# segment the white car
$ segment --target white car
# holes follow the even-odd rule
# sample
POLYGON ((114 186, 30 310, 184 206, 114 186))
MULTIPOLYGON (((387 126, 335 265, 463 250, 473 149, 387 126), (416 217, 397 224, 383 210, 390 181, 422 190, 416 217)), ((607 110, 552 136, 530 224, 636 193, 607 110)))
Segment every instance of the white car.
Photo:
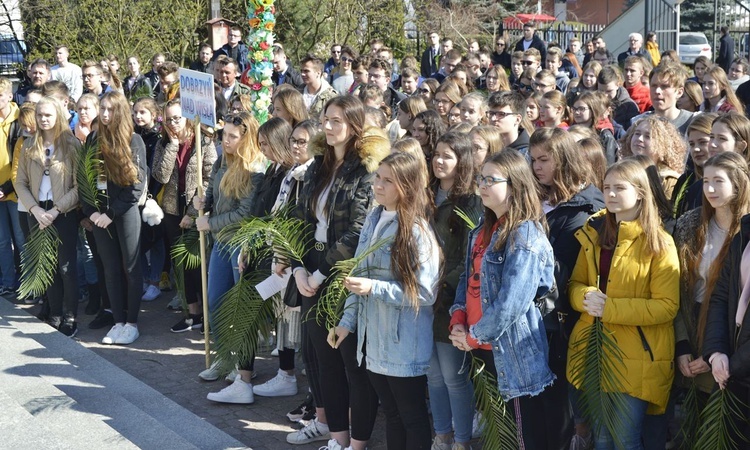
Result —
POLYGON ((680 62, 684 64, 692 65, 697 57, 704 56, 711 60, 712 58, 712 49, 705 34, 701 32, 680 32, 678 53, 680 58, 680 62))

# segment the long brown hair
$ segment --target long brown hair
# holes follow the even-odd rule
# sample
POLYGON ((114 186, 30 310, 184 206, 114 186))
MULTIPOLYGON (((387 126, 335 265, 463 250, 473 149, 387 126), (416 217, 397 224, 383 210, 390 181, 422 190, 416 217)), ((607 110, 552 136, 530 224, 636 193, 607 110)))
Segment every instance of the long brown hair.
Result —
POLYGON ((419 289, 417 273, 424 261, 421 261, 418 243, 414 233, 414 227, 420 227, 423 233, 433 246, 438 246, 434 233, 429 225, 432 214, 432 204, 430 196, 424 187, 427 180, 422 165, 416 156, 402 152, 389 154, 380 164, 389 165, 400 197, 396 207, 398 221, 398 229, 394 238, 393 248, 390 255, 391 265, 395 278, 403 284, 404 296, 403 301, 413 308, 419 308, 419 289))
MULTIPOLYGON (((354 96, 341 96, 333 98, 326 103, 323 110, 326 114, 331 105, 341 108, 348 126, 351 130, 352 136, 347 143, 344 160, 351 158, 359 158, 358 153, 365 124, 365 115, 363 102, 354 96)), ((316 210, 318 200, 321 194, 331 182, 338 172, 336 156, 334 149, 324 139, 323 146, 324 150, 322 162, 315 185, 312 191, 311 206, 312 211, 316 210)), ((328 204, 332 200, 328 197, 328 204)))
POLYGON ((548 154, 556 164, 551 186, 541 186, 543 194, 542 198, 554 206, 568 201, 588 184, 592 169, 586 157, 570 134, 565 130, 558 128, 540 128, 531 135, 529 143, 530 148, 539 148, 548 154))
MULTIPOLYGON (((668 236, 662 227, 662 222, 649 181, 648 174, 641 163, 633 159, 626 159, 617 162, 608 169, 605 176, 614 175, 633 185, 640 198, 638 214, 636 219, 642 228, 648 249, 652 255, 660 255, 668 248, 668 236)), ((615 214, 607 212, 602 230, 599 236, 599 244, 601 248, 612 249, 617 244, 618 225, 615 214)))
MULTIPOLYGON (((710 264, 706 281, 706 291, 699 310, 697 329, 697 343, 698 349, 702 347, 709 306, 709 302, 711 295, 729 251, 731 241, 739 230, 742 217, 750 212, 750 178, 748 178, 748 165, 741 155, 733 152, 724 152, 714 156, 705 163, 704 168, 713 167, 726 171, 734 189, 734 196, 729 203, 732 213, 732 223, 727 231, 727 235, 717 256, 710 264)), ((700 224, 695 231, 694 245, 685 245, 680 250, 681 269, 686 274, 687 286, 694 286, 702 259, 702 254, 711 220, 715 217, 716 211, 704 197, 702 205, 700 224)), ((692 306, 692 302, 681 302, 684 307, 692 306)), ((692 311, 686 318, 690 319, 694 317, 692 311)))
POLYGON ((222 178, 219 187, 222 194, 237 199, 244 197, 252 187, 250 180, 251 174, 262 170, 264 159, 259 147, 257 138, 259 125, 257 121, 251 113, 243 111, 237 114, 226 116, 226 123, 236 126, 240 129, 241 135, 236 155, 224 152, 222 157, 226 160, 227 169, 225 174, 222 178))
MULTIPOLYGON (((718 65, 713 65, 707 69, 704 75, 704 80, 706 75, 714 78, 720 90, 719 96, 725 98, 725 102, 729 104, 738 112, 744 112, 744 106, 741 100, 737 96, 729 83, 726 73, 722 67, 718 65)), ((710 109, 709 99, 704 99, 704 109, 710 109)))
POLYGON ((294 158, 289 143, 289 138, 292 133, 292 127, 283 119, 277 117, 269 119, 257 130, 259 142, 262 136, 267 142, 269 146, 271 154, 271 159, 276 163, 280 164, 285 170, 291 168, 294 164, 294 158))
MULTIPOLYGON (((497 229, 498 237, 494 248, 497 252, 502 249, 514 231, 525 221, 533 221, 539 224, 546 233, 547 224, 540 200, 538 185, 527 159, 517 151, 509 148, 493 155, 489 155, 483 165, 492 164, 496 165, 507 179, 509 194, 508 200, 509 204, 504 223, 497 229)), ((482 230, 485 242, 490 242, 493 226, 500 218, 496 216, 495 212, 489 208, 485 207, 484 224, 482 230)))
POLYGON ((116 91, 111 91, 103 95, 100 103, 109 102, 112 107, 112 115, 109 124, 99 123, 98 137, 99 149, 103 158, 107 177, 120 186, 128 186, 138 182, 138 170, 133 160, 132 150, 130 145, 134 130, 134 126, 129 103, 124 94, 116 91))

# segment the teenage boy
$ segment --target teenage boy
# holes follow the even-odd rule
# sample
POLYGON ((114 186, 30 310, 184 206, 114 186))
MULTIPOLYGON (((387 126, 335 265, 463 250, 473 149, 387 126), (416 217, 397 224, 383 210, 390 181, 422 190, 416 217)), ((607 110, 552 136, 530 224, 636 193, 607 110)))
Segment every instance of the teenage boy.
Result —
POLYGON ((566 94, 570 79, 565 72, 560 70, 562 66, 563 54, 562 49, 558 47, 552 47, 547 50, 546 68, 554 75, 556 88, 566 94))
POLYGON ((650 114, 655 114, 666 119, 671 123, 679 130, 681 134, 685 135, 690 122, 694 114, 691 112, 677 108, 677 101, 683 95, 685 82, 687 78, 687 74, 685 70, 679 63, 671 62, 665 62, 654 68, 650 76, 650 96, 653 106, 653 111, 642 114, 633 118, 631 123, 635 123, 640 118, 650 114))
POLYGON ((624 61, 624 86, 630 97, 636 104, 641 114, 647 111, 652 107, 651 96, 649 88, 643 85, 642 80, 646 67, 646 62, 641 56, 628 56, 624 61))
POLYGON ((602 68, 597 77, 597 81, 598 91, 603 93, 611 99, 612 105, 612 119, 625 130, 629 128, 632 118, 639 114, 638 106, 630 97, 627 91, 623 86, 623 79, 618 67, 613 65, 609 65, 602 68))
POLYGON ((503 146, 515 149, 521 153, 528 159, 530 158, 528 150, 529 144, 529 135, 525 129, 520 126, 525 113, 525 99, 520 93, 511 91, 509 92, 496 92, 489 96, 487 117, 490 125, 498 128, 500 132, 503 146))

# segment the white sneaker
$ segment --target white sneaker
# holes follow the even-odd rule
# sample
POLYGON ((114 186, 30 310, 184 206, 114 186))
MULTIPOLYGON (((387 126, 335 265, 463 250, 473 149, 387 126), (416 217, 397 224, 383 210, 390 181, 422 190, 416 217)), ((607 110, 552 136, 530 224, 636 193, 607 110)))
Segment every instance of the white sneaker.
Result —
POLYGON ((205 381, 215 381, 219 378, 220 374, 219 370, 220 362, 219 360, 215 360, 208 369, 201 371, 198 376, 205 381))
POLYGON ((253 386, 253 394, 265 397, 274 397, 293 396, 297 394, 297 388, 296 377, 288 375, 285 371, 279 369, 277 376, 260 385, 253 386))
POLYGON ((149 301, 154 301, 161 293, 160 289, 156 286, 152 285, 149 285, 147 289, 145 291, 142 297, 142 301, 151 302, 149 301))
POLYGON ((128 345, 132 343, 139 338, 139 331, 137 326, 130 324, 125 324, 122 328, 119 334, 115 339, 114 344, 123 345, 128 345))
MULTIPOLYGON (((228 383, 233 383, 240 375, 238 369, 234 369, 225 377, 225 381, 228 383)), ((251 374, 251 380, 252 380, 256 379, 258 375, 258 371, 252 371, 251 374)))
POLYGON ((220 391, 215 393, 209 393, 206 399, 216 402, 238 404, 252 404, 254 400, 252 385, 250 383, 246 383, 238 376, 233 383, 220 391))
POLYGON ((317 450, 349 450, 353 447, 347 447, 345 448, 334 439, 330 439, 327 444, 327 445, 321 447, 317 450))
POLYGON ((320 423, 317 418, 316 418, 311 421, 303 428, 287 435, 287 442, 291 444, 305 444, 317 441, 325 441, 330 439, 330 432, 327 424, 320 423))
POLYGON ((115 344, 117 339, 124 328, 124 324, 120 323, 116 323, 102 340, 102 344, 110 345, 115 344))
POLYGON ((431 450, 452 450, 452 446, 453 442, 452 439, 444 440, 439 436, 436 435, 431 446, 431 450))
POLYGON ((484 429, 483 425, 481 422, 481 413, 478 411, 476 411, 473 419, 472 428, 472 439, 475 439, 481 437, 484 429))

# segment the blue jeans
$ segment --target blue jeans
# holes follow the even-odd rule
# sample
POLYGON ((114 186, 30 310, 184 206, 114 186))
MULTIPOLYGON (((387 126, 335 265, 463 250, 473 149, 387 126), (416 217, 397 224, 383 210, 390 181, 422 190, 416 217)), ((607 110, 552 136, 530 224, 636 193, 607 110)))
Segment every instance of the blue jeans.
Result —
POLYGON ((216 243, 213 248, 209 259, 208 276, 208 308, 212 329, 214 324, 212 320, 220 305, 220 298, 235 285, 239 281, 240 275, 238 268, 238 262, 239 248, 231 249, 222 244, 216 243))
POLYGON ((16 274, 16 254, 19 254, 25 244, 25 239, 20 225, 16 201, 2 201, 0 204, 0 270, 2 273, 2 286, 14 289, 18 286, 18 279, 20 274, 16 274))
POLYGON ((96 284, 98 281, 98 276, 96 264, 84 231, 81 229, 78 230, 77 253, 78 269, 78 281, 79 289, 86 289, 88 285, 96 284))
POLYGON ((621 448, 625 450, 643 450, 642 433, 648 402, 628 395, 623 394, 624 402, 624 410, 618 413, 623 423, 618 438, 622 446, 618 447, 613 440, 607 428, 600 423, 594 423, 593 428, 596 450, 613 450, 617 448, 621 448))
POLYGON ((430 405, 433 417, 433 424, 436 434, 449 434, 455 426, 454 441, 463 443, 471 440, 474 410, 473 387, 469 379, 471 355, 459 350, 451 344, 440 342, 435 342, 427 375, 430 405))
POLYGON ((166 255, 166 251, 164 239, 160 237, 147 252, 142 252, 141 257, 141 263, 143 268, 144 278, 144 282, 159 282, 163 271, 166 255))

